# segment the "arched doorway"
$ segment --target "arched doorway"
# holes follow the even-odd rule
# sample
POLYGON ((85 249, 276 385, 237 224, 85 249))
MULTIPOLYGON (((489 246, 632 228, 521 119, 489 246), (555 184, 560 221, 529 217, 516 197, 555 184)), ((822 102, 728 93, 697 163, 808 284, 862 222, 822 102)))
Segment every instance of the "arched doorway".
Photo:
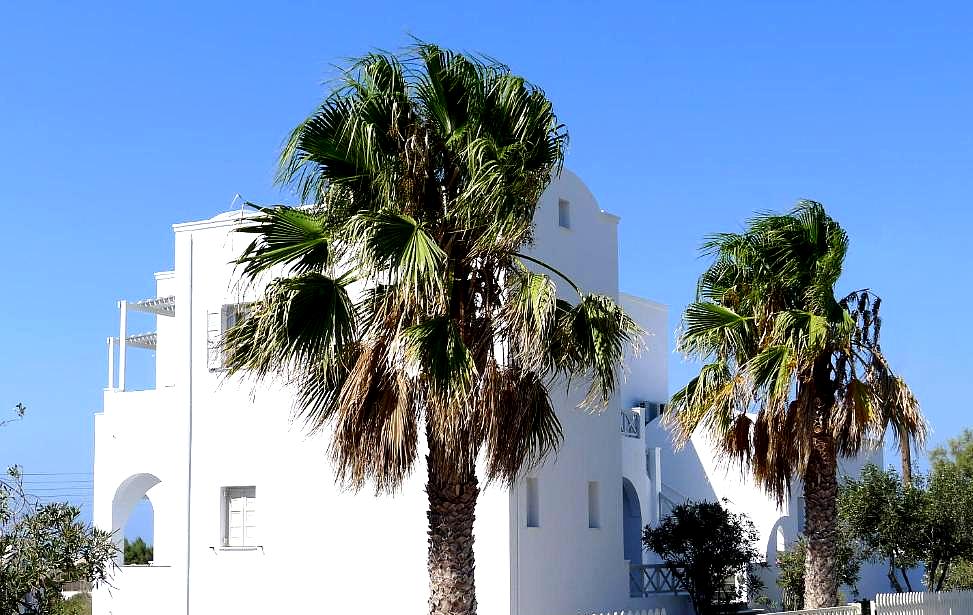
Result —
POLYGON ((123 544, 126 528, 134 511, 139 507, 143 515, 147 505, 150 516, 151 529, 147 532, 153 541, 156 533, 154 525, 155 515, 150 499, 150 491, 162 482, 154 474, 140 473, 129 477, 120 484, 116 491, 112 504, 112 528, 119 551, 116 561, 119 565, 123 565, 124 561, 123 544))
POLYGON ((147 494, 135 505, 123 530, 123 536, 127 546, 124 561, 125 565, 145 565, 154 561, 153 550, 155 521, 154 504, 147 494))
POLYGON ((643 549, 641 539, 643 527, 640 503, 638 495, 634 486, 627 478, 623 478, 622 508, 623 512, 623 538, 624 558, 628 560, 633 564, 642 564, 643 549))

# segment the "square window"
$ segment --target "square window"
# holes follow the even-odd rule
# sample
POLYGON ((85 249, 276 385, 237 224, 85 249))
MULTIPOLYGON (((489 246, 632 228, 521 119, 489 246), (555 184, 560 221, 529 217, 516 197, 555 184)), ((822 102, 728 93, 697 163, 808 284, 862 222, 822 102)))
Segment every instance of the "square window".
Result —
POLYGON ((222 547, 257 547, 257 522, 255 486, 244 486, 242 487, 224 487, 222 491, 222 516, 223 520, 222 535, 222 547))

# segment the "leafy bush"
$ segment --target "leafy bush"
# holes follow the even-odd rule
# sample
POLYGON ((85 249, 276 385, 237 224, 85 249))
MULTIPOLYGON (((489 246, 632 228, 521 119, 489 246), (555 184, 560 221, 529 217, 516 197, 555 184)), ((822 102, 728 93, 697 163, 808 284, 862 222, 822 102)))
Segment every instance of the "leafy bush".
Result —
MULTIPOLYGON (((806 537, 800 536, 789 549, 779 554, 777 560, 778 570, 777 585, 781 589, 782 607, 787 610, 801 610, 804 605, 804 584, 807 542, 806 537)), ((850 587, 854 596, 858 595, 857 584, 860 577, 862 563, 866 558, 862 548, 844 532, 841 532, 836 551, 838 565, 839 585, 850 587)))
POLYGON ((91 615, 92 610, 90 594, 84 593, 79 593, 66 600, 59 604, 55 612, 58 615, 91 615))
POLYGON ((757 533, 752 522, 744 515, 730 512, 718 502, 690 502, 676 506, 657 528, 645 527, 642 540, 646 547, 659 554, 689 594, 695 611, 700 615, 719 614, 729 603, 740 599, 740 595, 728 595, 725 590, 727 580, 743 572, 748 576, 748 586, 753 578, 752 569, 760 556, 754 545, 757 539, 757 533))
POLYGON ((23 492, 19 469, 11 467, 6 478, 0 477, 0 551, 3 555, 3 564, 0 568, 0 613, 18 613, 22 615, 51 615, 64 605, 60 590, 64 584, 85 581, 96 584, 109 578, 117 550, 109 533, 95 528, 81 521, 79 508, 65 503, 40 503, 23 492))

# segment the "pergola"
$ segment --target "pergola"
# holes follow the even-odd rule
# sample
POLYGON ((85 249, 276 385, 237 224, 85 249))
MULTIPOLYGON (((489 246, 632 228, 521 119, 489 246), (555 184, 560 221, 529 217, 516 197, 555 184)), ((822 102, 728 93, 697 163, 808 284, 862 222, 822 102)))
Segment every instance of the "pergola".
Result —
POLYGON ((127 316, 129 311, 147 313, 169 317, 175 317, 175 296, 167 296, 131 302, 124 300, 118 302, 120 313, 120 336, 108 338, 108 389, 121 391, 125 391, 126 361, 127 347, 131 347, 155 350, 157 346, 157 332, 149 332, 127 335, 127 316), (118 381, 116 387, 114 368, 114 355, 116 343, 118 347, 118 381))

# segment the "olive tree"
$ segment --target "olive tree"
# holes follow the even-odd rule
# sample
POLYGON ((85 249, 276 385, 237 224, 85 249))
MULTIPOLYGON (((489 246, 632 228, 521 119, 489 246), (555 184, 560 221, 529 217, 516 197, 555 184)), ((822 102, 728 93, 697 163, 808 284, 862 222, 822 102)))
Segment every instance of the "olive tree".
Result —
MULTIPOLYGON (((96 584, 106 582, 113 568, 117 549, 110 533, 95 528, 81 520, 79 508, 67 503, 42 503, 24 491, 19 467, 12 467, 0 479, 0 614, 49 615, 59 612, 63 603, 61 588, 66 583, 84 581, 96 584)), ((17 419, 23 417, 25 408, 19 404, 16 408, 17 419)), ((0 421, 1 426, 9 421, 0 421)))

